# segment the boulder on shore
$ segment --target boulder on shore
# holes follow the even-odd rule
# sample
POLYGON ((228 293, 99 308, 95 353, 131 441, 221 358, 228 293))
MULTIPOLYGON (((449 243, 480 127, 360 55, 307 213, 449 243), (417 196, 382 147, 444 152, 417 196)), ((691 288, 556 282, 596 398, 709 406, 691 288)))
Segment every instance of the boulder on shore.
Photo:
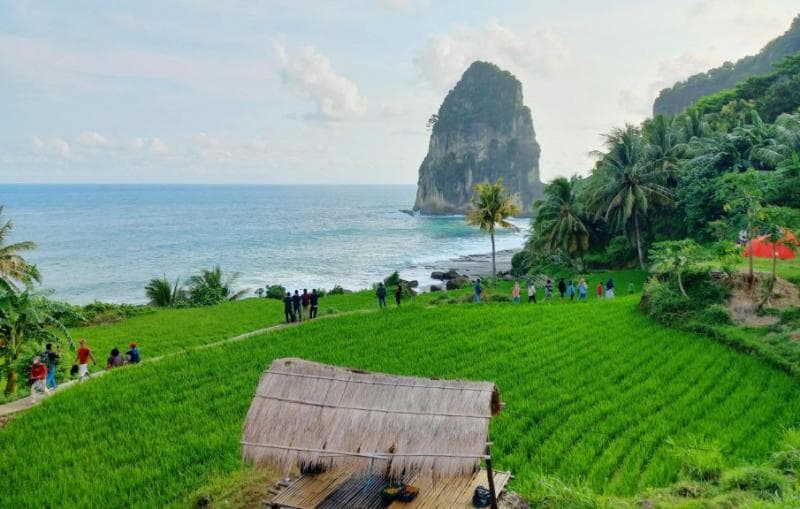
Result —
POLYGON ((442 291, 442 286, 438 285, 431 285, 429 291, 432 292, 438 292, 442 291))
POLYGON ((445 279, 444 275, 445 273, 441 271, 433 271, 431 274, 431 279, 441 280, 445 279))
POLYGON ((471 284, 471 280, 467 277, 463 276, 459 276, 452 279, 447 280, 446 287, 447 290, 454 290, 463 288, 468 286, 471 284))

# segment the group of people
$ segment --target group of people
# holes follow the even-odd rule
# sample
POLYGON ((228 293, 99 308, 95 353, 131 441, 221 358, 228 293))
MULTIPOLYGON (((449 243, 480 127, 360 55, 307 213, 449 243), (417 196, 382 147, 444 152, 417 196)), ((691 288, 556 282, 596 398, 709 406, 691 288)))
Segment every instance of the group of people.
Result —
MULTIPOLYGON (((376 291, 376 295, 378 299, 379 308, 386 308, 387 304, 386 303, 387 289, 383 282, 379 282, 376 291)), ((401 304, 403 292, 402 287, 399 283, 394 292, 395 301, 398 308, 401 304)))
MULTIPOLYGON (((38 394, 48 395, 50 390, 56 389, 58 385, 56 379, 57 368, 61 358, 60 345, 54 351, 52 343, 47 343, 44 352, 34 357, 32 363, 30 371, 31 391, 31 398, 35 402, 38 394)), ((80 339, 74 363, 70 372, 71 375, 77 375, 79 382, 90 375, 88 366, 89 360, 96 366, 97 362, 92 351, 88 346, 86 339, 80 339)), ((106 370, 122 366, 126 364, 138 364, 142 359, 136 342, 131 342, 124 358, 117 347, 112 349, 106 363, 106 370)))
MULTIPOLYGON (((588 294, 588 286, 585 279, 581 278, 576 286, 572 280, 567 282, 564 278, 559 278, 557 286, 561 302, 567 298, 573 302, 577 296, 578 301, 586 301, 588 294)), ((615 285, 612 278, 609 278, 604 284, 601 280, 596 287, 596 294, 598 299, 605 298, 614 298, 615 294, 615 285)), ((537 303, 536 291, 537 292, 535 281, 532 279, 528 281, 527 287, 528 303, 537 303)), ((548 278, 544 286, 544 297, 546 301, 552 301, 554 286, 552 280, 548 278)), ((521 301, 521 289, 520 284, 517 280, 514 285, 511 296, 513 302, 518 303, 521 301)), ((481 302, 482 289, 480 279, 477 279, 474 284, 475 302, 481 302)), ((628 292, 632 294, 635 290, 635 285, 631 282, 628 287, 628 292)))
POLYGON ((302 295, 299 290, 295 290, 293 296, 291 292, 287 292, 283 300, 284 304, 285 319, 287 323, 302 321, 308 319, 312 319, 317 317, 319 297, 318 291, 314 289, 309 293, 307 289, 303 289, 302 295))

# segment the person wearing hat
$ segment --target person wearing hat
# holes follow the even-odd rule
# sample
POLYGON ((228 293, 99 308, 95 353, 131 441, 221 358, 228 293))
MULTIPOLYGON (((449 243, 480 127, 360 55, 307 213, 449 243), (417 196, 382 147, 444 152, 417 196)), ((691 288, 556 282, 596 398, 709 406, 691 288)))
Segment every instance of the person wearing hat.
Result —
POLYGON ((130 342, 130 349, 126 352, 127 362, 133 364, 138 364, 140 361, 140 353, 137 346, 136 342, 130 342))
POLYGON ((37 356, 33 358, 33 362, 30 371, 30 379, 32 383, 31 394, 31 401, 35 403, 37 396, 37 392, 41 392, 46 396, 49 392, 45 382, 47 374, 47 368, 45 364, 41 362, 41 358, 37 356))

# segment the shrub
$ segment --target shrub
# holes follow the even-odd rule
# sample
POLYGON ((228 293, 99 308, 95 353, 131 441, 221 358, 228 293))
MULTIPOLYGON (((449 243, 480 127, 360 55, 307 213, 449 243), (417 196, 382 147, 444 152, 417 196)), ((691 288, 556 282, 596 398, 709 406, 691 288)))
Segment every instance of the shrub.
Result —
POLYGON ((773 468, 760 466, 746 466, 727 471, 722 477, 722 484, 725 489, 736 489, 750 492, 761 498, 768 499, 780 498, 788 489, 788 481, 779 471, 773 468))
POLYGON ((348 292, 341 286, 337 284, 326 294, 330 295, 342 295, 344 294, 348 292))
POLYGON ((730 312, 723 304, 712 304, 698 314, 697 319, 698 320, 706 324, 717 325, 728 325, 732 323, 730 312))
POLYGON ((493 294, 487 296, 487 301, 490 302, 498 302, 496 303, 505 302, 511 302, 511 299, 512 300, 510 296, 505 294, 493 294))
POLYGON ((384 285, 389 286, 395 286, 399 284, 400 282, 400 276, 398 271, 394 271, 391 275, 384 279, 384 285))
POLYGON ((265 297, 270 299, 281 300, 283 299, 286 293, 286 288, 281 285, 269 285, 265 287, 266 292, 265 293, 265 297))

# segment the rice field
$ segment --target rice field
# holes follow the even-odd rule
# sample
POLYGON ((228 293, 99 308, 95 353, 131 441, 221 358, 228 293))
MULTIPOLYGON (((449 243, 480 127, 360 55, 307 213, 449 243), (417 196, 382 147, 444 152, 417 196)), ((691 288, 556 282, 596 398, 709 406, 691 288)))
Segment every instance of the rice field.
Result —
POLYGON ((470 305, 416 306, 324 320, 205 350, 192 351, 155 363, 122 369, 46 400, 43 404, 19 416, 0 431, 0 507, 160 507, 181 505, 192 491, 241 469, 240 427, 261 373, 275 357, 291 356, 364 369, 410 375, 496 381, 507 407, 493 422, 490 431, 496 465, 516 474, 511 488, 529 494, 541 475, 554 476, 571 485, 586 485, 598 493, 630 496, 645 488, 670 485, 677 477, 679 465, 670 444, 706 439, 718 442, 730 464, 764 461, 777 447, 784 429, 800 422, 800 387, 794 378, 702 337, 665 328, 638 313, 634 296, 611 301, 568 305, 470 305))

